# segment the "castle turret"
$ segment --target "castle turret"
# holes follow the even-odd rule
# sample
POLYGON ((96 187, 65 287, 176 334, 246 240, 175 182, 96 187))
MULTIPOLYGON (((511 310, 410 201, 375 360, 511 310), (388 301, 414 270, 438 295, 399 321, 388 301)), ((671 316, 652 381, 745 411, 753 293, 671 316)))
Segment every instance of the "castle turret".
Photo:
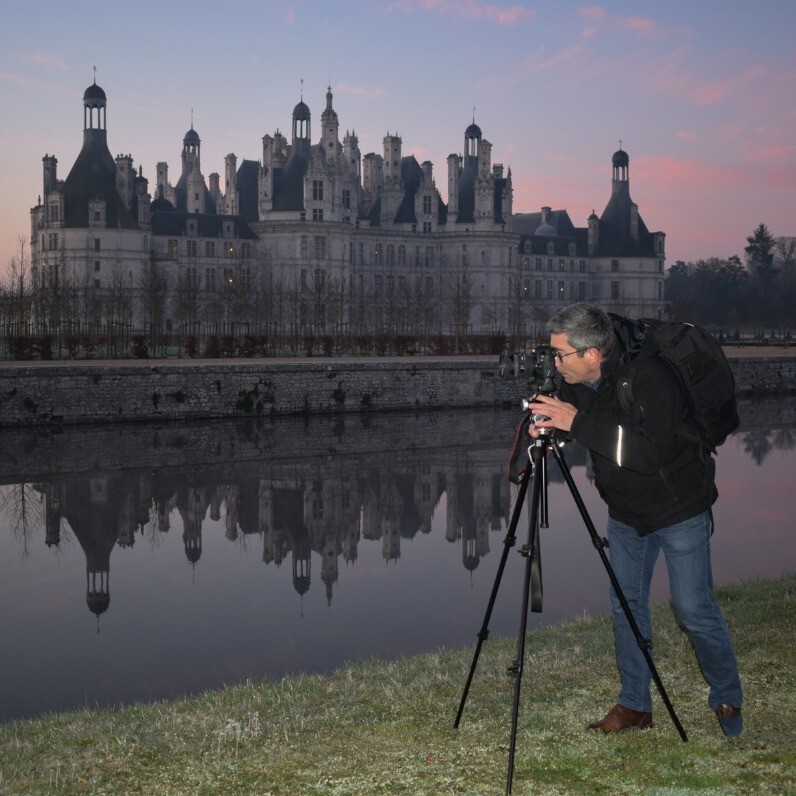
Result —
POLYGON ((337 160, 338 150, 340 149, 339 138, 339 123, 338 116, 332 106, 333 96, 329 85, 326 96, 326 107, 321 116, 321 124, 322 128, 321 143, 328 163, 333 163, 337 160))

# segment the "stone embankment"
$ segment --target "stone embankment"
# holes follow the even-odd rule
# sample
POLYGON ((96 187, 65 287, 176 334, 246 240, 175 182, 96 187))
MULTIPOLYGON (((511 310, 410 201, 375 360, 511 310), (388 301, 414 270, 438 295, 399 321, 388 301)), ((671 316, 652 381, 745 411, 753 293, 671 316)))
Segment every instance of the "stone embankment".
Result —
MULTIPOLYGON (((294 359, 114 361, 0 363, 0 426, 41 425, 131 421, 180 420, 324 413, 495 406, 517 404, 527 391, 525 380, 504 381, 498 376, 497 357, 393 357, 389 358, 298 358, 294 359)), ((796 356, 787 349, 727 350, 740 395, 786 394, 796 392, 796 356)))

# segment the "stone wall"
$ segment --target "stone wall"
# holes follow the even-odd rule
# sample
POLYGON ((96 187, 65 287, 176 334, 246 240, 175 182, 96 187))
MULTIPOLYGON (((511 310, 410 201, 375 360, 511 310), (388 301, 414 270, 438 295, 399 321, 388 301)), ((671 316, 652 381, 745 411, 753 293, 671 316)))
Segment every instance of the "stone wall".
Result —
MULTIPOLYGON (((526 393, 525 381, 504 381, 497 376, 497 357, 452 358, 405 358, 374 359, 223 360, 187 362, 158 362, 4 363, 0 368, 0 426, 67 424, 124 421, 183 420, 281 415, 516 405, 526 393)), ((796 356, 744 356, 730 359, 740 395, 791 393, 796 389, 796 356)))

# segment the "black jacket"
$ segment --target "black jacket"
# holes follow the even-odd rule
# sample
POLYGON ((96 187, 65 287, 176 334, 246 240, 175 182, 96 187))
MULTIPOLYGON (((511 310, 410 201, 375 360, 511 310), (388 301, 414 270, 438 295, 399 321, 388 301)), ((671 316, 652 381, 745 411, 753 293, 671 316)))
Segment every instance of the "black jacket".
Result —
POLYGON ((716 499, 715 466, 712 457, 697 444, 676 431, 689 421, 690 409, 685 392, 672 368, 657 356, 658 346, 642 324, 613 315, 616 343, 603 364, 602 377, 595 389, 584 384, 560 384, 559 397, 579 409, 567 438, 580 441, 590 450, 596 485, 612 517, 632 526, 641 535, 693 517, 709 508, 716 499), (623 410, 616 393, 628 379, 632 380, 633 403, 630 414, 623 410))

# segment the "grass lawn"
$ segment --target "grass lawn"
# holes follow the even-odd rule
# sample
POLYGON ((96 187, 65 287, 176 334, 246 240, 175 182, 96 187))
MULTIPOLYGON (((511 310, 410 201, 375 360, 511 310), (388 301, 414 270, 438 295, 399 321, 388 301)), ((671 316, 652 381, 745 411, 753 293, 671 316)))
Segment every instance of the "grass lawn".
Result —
MULTIPOLYGON (((504 794, 514 680, 505 673, 514 656, 515 640, 493 638, 485 643, 459 730, 452 728, 474 649, 446 650, 393 662, 370 662, 346 667, 330 677, 304 676, 244 685, 176 702, 132 706, 114 711, 81 711, 0 725, 0 794, 278 794, 282 796, 504 794)), ((716 589, 734 637, 745 691, 745 731, 739 739, 725 739, 707 703, 707 690, 687 640, 665 602, 654 606, 656 667, 689 740, 683 743, 655 692, 655 728, 608 736, 585 731, 587 722, 601 717, 613 703, 618 689, 609 618, 599 617, 528 634, 512 794, 647 794, 658 796, 681 794, 796 794, 796 608, 796 575, 777 580, 748 582, 716 589)), ((474 632, 481 618, 473 617, 474 632)))

